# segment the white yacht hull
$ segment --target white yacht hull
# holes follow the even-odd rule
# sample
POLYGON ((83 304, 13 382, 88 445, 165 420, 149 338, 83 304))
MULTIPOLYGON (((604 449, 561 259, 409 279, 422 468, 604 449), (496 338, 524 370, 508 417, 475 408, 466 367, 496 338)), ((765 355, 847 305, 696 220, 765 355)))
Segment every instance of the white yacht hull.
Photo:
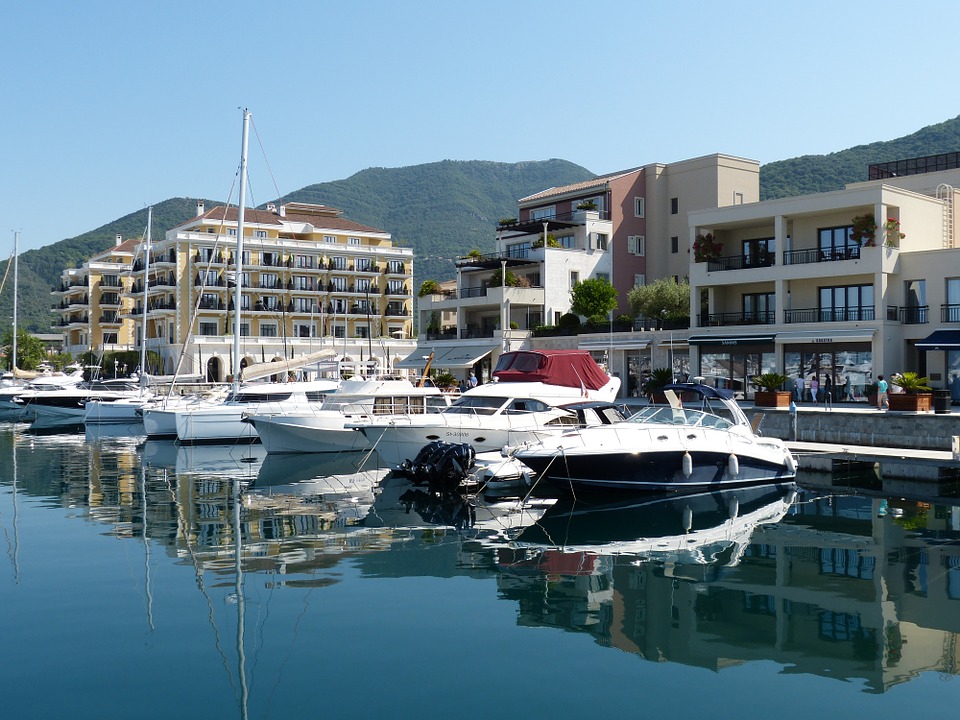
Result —
POLYGON ((344 427, 346 416, 336 411, 318 411, 310 415, 252 415, 247 418, 255 429, 268 453, 308 453, 354 451, 366 450, 370 448, 370 444, 363 434, 354 429, 344 427))

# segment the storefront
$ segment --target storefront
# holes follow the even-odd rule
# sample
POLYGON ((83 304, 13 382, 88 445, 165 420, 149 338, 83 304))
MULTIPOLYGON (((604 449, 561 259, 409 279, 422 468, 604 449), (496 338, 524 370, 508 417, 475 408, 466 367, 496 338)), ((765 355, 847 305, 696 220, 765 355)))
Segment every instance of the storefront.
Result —
POLYGON ((790 380, 790 389, 795 389, 796 377, 804 378, 804 400, 810 400, 809 389, 811 379, 816 378, 821 389, 831 384, 834 400, 865 401, 867 388, 875 381, 872 343, 875 330, 859 330, 838 330, 817 334, 806 332, 779 333, 776 337, 776 344, 782 348, 783 360, 783 372, 790 380))
POLYGON ((774 334, 754 335, 694 335, 689 338, 689 344, 697 349, 697 375, 704 377, 707 384, 722 389, 732 389, 738 398, 753 398, 756 389, 752 382, 753 377, 770 372, 777 372, 777 364, 775 338, 774 334))

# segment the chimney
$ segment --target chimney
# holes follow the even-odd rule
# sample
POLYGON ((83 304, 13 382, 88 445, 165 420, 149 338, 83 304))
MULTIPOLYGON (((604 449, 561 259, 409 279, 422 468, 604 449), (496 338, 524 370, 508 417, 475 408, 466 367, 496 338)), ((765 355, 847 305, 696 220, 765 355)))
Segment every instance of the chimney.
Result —
POLYGON ((204 203, 202 200, 198 200, 196 206, 196 216, 198 217, 203 215, 204 211, 204 203))
POLYGON ((280 205, 279 208, 279 215, 281 218, 285 217, 286 212, 286 208, 285 205, 280 205))
POLYGON ((115 237, 115 245, 117 246, 121 245, 122 241, 122 235, 118 233, 115 237))

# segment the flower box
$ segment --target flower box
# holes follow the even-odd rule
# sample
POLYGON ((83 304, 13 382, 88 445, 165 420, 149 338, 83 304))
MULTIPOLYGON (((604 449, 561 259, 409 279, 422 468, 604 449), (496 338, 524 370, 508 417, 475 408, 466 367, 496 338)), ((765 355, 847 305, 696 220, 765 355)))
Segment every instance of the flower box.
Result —
POLYGON ((754 398, 754 405, 757 407, 782 408, 789 408, 792 397, 792 393, 788 391, 770 391, 756 390, 754 398))
POLYGON ((933 393, 927 393, 909 394, 903 393, 890 393, 888 396, 890 410, 920 412, 931 412, 932 406, 933 393))

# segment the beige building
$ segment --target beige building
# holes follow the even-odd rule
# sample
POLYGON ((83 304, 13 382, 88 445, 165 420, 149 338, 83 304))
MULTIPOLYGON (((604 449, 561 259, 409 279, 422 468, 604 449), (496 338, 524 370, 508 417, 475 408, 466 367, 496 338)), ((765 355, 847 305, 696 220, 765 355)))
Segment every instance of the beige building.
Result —
MULTIPOLYGON (((301 203, 290 203, 261 210, 245 210, 241 307, 234 307, 237 236, 237 208, 217 207, 206 211, 200 203, 195 217, 168 232, 163 240, 153 243, 150 256, 146 323, 148 348, 161 354, 164 372, 173 373, 184 350, 183 373, 204 373, 211 381, 224 381, 232 372, 234 313, 240 312, 241 367, 266 360, 296 357, 328 347, 336 350, 338 360, 387 368, 395 355, 405 355, 412 347, 412 250, 394 246, 389 233, 345 219, 337 208, 301 203)), ((138 324, 143 311, 144 261, 139 258, 132 268, 133 283, 126 297, 133 305, 128 316, 138 324)))
POLYGON ((63 350, 76 356, 90 350, 98 353, 130 349, 133 338, 133 324, 126 316, 132 306, 132 301, 124 294, 131 284, 128 275, 131 269, 138 240, 123 241, 118 234, 115 246, 93 257, 78 268, 67 269, 62 273, 60 288, 51 292, 57 301, 52 311, 57 315, 52 328, 61 333, 63 350))
MULTIPOLYGON (((849 185, 843 190, 689 213, 688 246, 707 243, 714 252, 691 253, 690 277, 691 293, 690 367, 710 381, 752 395, 750 377, 768 371, 832 382, 836 399, 859 399, 878 375, 910 370, 929 376, 934 387, 955 389, 954 399, 960 399, 960 261, 954 211, 960 174, 955 156, 951 165, 943 155, 940 160, 921 158, 906 163, 899 174, 849 185)), ((874 176, 884 172, 880 166, 872 169, 874 176)))

